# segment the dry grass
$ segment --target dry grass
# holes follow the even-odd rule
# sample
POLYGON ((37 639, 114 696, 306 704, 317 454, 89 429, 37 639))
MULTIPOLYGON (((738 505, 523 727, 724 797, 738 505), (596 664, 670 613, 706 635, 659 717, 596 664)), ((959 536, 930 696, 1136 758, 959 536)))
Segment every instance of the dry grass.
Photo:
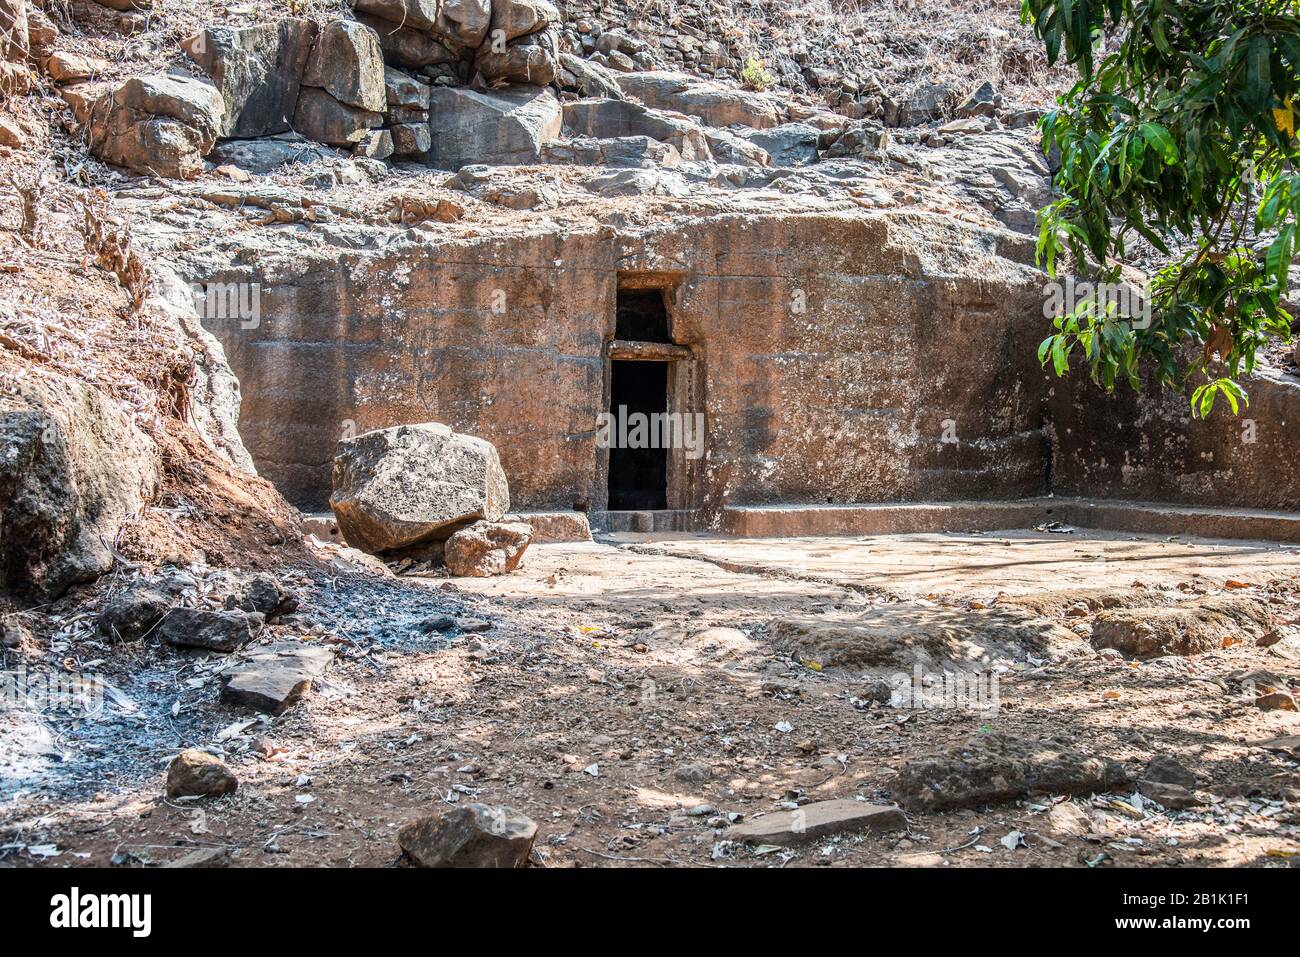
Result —
MULTIPOLYGON (((91 383, 112 397, 144 428, 154 430, 170 406, 169 381, 192 361, 174 329, 160 319, 138 310, 146 279, 129 248, 129 231, 112 216, 109 201, 79 183, 101 177, 103 169, 83 156, 79 143, 64 131, 50 125, 31 148, 0 157, 0 360, 7 371, 21 376, 23 367, 38 366, 91 383), (87 248, 87 222, 102 240, 87 248), (121 280, 113 271, 121 266, 121 280), (88 221, 87 203, 93 212, 88 221)), ((30 103, 10 103, 27 119, 27 129, 37 128, 30 103)))

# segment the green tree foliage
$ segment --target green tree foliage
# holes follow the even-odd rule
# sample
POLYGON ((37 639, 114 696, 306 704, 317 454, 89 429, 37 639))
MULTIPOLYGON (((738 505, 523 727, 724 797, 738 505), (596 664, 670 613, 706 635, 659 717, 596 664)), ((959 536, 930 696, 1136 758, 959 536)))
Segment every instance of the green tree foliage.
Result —
POLYGON ((1022 10, 1054 63, 1061 55, 1079 70, 1080 80, 1043 120, 1044 148, 1058 147, 1061 165, 1054 181, 1060 197, 1039 214, 1038 259, 1053 277, 1063 256, 1100 269, 1099 279, 1118 277, 1117 261, 1135 234, 1144 237, 1165 259, 1150 282, 1151 322, 1142 329, 1114 312, 1087 305, 1055 320, 1055 331, 1040 347, 1040 359, 1063 374, 1074 356, 1083 358, 1094 379, 1110 390, 1121 378, 1140 389, 1139 361, 1163 387, 1199 383, 1192 395, 1193 412, 1205 416, 1221 393, 1235 412, 1246 398, 1239 381, 1255 367, 1258 352, 1271 336, 1289 338, 1291 318, 1278 301, 1287 291, 1287 270, 1297 252, 1297 214, 1300 209, 1300 147, 1295 136, 1300 99, 1300 0, 1022 0, 1022 10))

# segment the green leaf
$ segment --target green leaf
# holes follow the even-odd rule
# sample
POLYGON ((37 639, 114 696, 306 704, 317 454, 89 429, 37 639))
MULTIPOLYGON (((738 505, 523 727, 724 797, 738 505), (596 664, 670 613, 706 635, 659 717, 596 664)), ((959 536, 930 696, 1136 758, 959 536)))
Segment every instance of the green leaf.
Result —
POLYGON ((1268 248, 1266 255, 1265 267, 1268 274, 1274 277, 1280 289, 1285 289, 1287 285, 1289 268, 1293 258, 1293 252, 1297 225, 1292 222, 1282 229, 1268 248))
POLYGON ((1039 346, 1037 355, 1040 365, 1045 365, 1048 355, 1053 343, 1055 336, 1048 336, 1039 346))
POLYGON ((1063 342, 1063 337, 1058 336, 1053 339, 1051 354, 1055 374, 1059 377, 1063 376, 1068 369, 1068 362, 1063 342))
POLYGON ((1246 58, 1246 90, 1249 102, 1258 110, 1262 111, 1270 107, 1271 93, 1269 86, 1270 66, 1270 45, 1266 36, 1258 34, 1251 38, 1247 47, 1246 58))
POLYGON ((1275 37, 1281 55, 1293 69, 1300 71, 1300 37, 1285 33, 1278 33, 1275 37))
POLYGON ((1067 375, 1076 346, 1091 377, 1109 388, 1122 379, 1138 390, 1145 380, 1180 388, 1204 374, 1192 397, 1196 416, 1210 415, 1219 397, 1237 413, 1246 402, 1238 381, 1255 367, 1259 350, 1275 336, 1289 334, 1289 319, 1277 305, 1300 245, 1300 139, 1293 128, 1292 100, 1300 100, 1300 6, 1292 0, 1023 0, 1022 10, 1054 61, 1062 51, 1079 76, 1041 125, 1044 151, 1060 155, 1052 180, 1057 198, 1039 214, 1036 259, 1052 276, 1067 269, 1080 273, 1128 261, 1139 236, 1158 253, 1149 292, 1150 322, 1136 329, 1108 308, 1055 319, 1053 335, 1039 346, 1039 362, 1067 375), (1232 347, 1229 356, 1206 357, 1202 347, 1225 321, 1232 327, 1232 347), (1242 205, 1254 207, 1254 231, 1241 221, 1242 205))
POLYGON ((1161 156, 1165 163, 1170 164, 1177 162, 1178 155, 1176 146, 1167 128, 1155 123, 1147 122, 1140 125, 1140 130, 1145 141, 1155 149, 1161 156))

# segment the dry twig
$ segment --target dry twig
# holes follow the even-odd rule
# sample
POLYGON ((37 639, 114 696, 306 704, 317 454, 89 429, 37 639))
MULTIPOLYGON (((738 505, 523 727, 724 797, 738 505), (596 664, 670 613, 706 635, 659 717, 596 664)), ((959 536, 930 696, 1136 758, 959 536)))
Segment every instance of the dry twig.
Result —
POLYGON ((93 256, 97 266, 113 273, 131 297, 128 313, 137 313, 147 296, 148 278, 143 262, 132 248, 130 232, 126 225, 113 219, 109 211, 107 195, 97 188, 89 197, 82 200, 83 214, 82 230, 87 256, 93 256))

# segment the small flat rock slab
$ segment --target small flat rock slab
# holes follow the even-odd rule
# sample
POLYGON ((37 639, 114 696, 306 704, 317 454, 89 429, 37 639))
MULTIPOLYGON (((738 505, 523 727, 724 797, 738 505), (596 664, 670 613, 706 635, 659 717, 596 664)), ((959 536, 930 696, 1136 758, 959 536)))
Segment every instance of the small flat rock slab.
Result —
POLYGON ((838 799, 805 805, 796 810, 777 812, 728 828, 724 835, 727 840, 756 844, 793 845, 808 843, 837 834, 862 831, 882 832, 902 830, 907 826, 903 812, 897 807, 877 805, 848 799, 838 799))
POLYGON ((1180 810, 1202 805, 1206 802, 1199 799, 1190 789, 1178 784, 1156 781, 1140 780, 1137 785, 1138 790, 1143 796, 1155 801, 1167 809, 1180 810))
POLYGON ((222 700, 249 707, 264 713, 280 715, 307 693, 313 680, 322 676, 334 657, 333 651, 323 647, 314 647, 294 642, 279 642, 242 654, 238 661, 222 671, 220 676, 223 683, 222 700))
POLYGON ((177 869, 202 868, 224 868, 232 866, 232 860, 229 850, 225 848, 210 847, 196 849, 175 860, 163 865, 164 868, 177 869))
POLYGON ((1300 760, 1300 735, 1287 735, 1259 742, 1257 746, 1267 750, 1289 755, 1300 760))

